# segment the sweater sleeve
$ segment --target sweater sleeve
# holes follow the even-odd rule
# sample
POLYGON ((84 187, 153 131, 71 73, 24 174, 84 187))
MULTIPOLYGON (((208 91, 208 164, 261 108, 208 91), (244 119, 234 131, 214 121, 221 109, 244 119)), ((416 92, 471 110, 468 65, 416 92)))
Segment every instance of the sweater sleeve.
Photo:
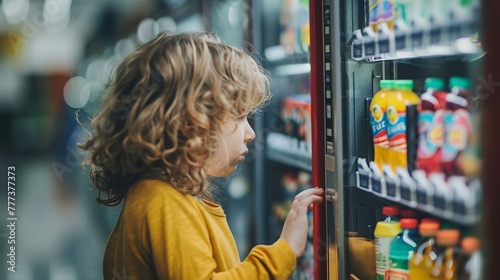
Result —
POLYGON ((288 279, 296 265, 295 255, 289 244, 281 238, 272 245, 260 245, 253 248, 245 260, 228 270, 221 272, 216 261, 215 262, 213 243, 205 222, 201 217, 199 210, 191 204, 186 202, 185 197, 177 196, 168 198, 166 203, 164 199, 150 204, 146 214, 146 227, 145 233, 153 264, 159 279, 288 279))

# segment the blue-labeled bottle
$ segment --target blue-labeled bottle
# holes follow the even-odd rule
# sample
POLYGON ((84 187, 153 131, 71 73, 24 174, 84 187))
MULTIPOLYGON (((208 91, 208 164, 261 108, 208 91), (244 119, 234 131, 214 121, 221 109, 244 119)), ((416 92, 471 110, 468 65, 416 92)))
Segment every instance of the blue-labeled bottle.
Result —
POLYGON ((413 218, 405 218, 400 220, 400 224, 402 231, 392 240, 389 255, 389 269, 387 270, 384 278, 388 280, 409 280, 409 268, 408 263, 416 250, 417 244, 421 244, 421 237, 418 231, 418 220, 413 218))

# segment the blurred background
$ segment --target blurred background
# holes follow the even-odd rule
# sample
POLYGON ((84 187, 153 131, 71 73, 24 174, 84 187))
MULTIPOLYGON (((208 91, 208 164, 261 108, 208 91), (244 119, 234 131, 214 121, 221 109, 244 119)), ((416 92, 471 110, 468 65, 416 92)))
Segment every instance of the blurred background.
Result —
MULTIPOLYGON (((497 1, 461 0, 428 1, 433 5, 421 5, 424 1, 394 1, 418 14, 410 29, 401 12, 396 26, 404 27, 395 33, 383 27, 379 42, 370 36, 372 0, 324 1, 286 0, 0 0, 0 222, 0 280, 101 279, 102 258, 107 239, 121 210, 121 206, 109 207, 97 204, 87 171, 80 166, 82 155, 76 145, 86 137, 76 117, 85 123, 99 108, 109 76, 120 61, 135 48, 153 38, 160 32, 212 31, 229 44, 249 50, 270 73, 273 100, 265 110, 250 120, 256 134, 246 161, 231 177, 215 180, 220 190, 216 199, 224 208, 242 260, 255 244, 269 244, 277 240, 295 194, 312 186, 312 142, 316 143, 315 180, 334 191, 335 199, 316 208, 316 251, 313 257, 313 234, 311 225, 304 255, 299 259, 292 279, 325 279, 327 269, 331 280, 348 271, 362 279, 372 279, 363 275, 375 275, 375 256, 374 227, 383 217, 383 207, 399 203, 421 218, 432 216, 441 220, 446 227, 461 229, 463 236, 489 233, 487 249, 498 238, 481 216, 483 205, 489 222, 497 216, 495 188, 485 188, 484 203, 481 195, 466 196, 450 211, 433 211, 441 207, 389 198, 367 192, 355 178, 360 166, 357 159, 373 157, 368 101, 379 91, 380 79, 410 79, 415 82, 414 92, 423 94, 426 77, 437 77, 447 80, 453 76, 468 77, 475 96, 472 101, 488 101, 490 117, 483 118, 493 128, 496 124, 494 92, 498 86, 496 52, 483 50, 481 37, 495 50, 498 44, 492 36, 496 21, 492 24, 498 9, 482 8, 480 3, 491 5, 497 1), (395 46, 396 37, 407 43, 392 56, 386 51, 395 46), (438 30, 436 44, 426 45, 435 34, 429 26, 438 30), (316 121, 319 129, 312 135, 311 121, 316 121), (433 9, 441 3, 448 9, 433 9), (461 212, 467 201, 467 216, 461 212), (311 106, 311 98, 316 98, 314 111, 311 106)), ((480 138, 476 134, 468 145, 473 161, 470 179, 477 179, 482 168, 478 150, 480 138)), ((487 156, 492 163, 498 129, 489 129, 486 139, 489 143, 487 156)), ((485 164, 484 169, 495 175, 495 166, 485 164)))
MULTIPOLYGON (((76 119, 76 114, 85 122, 99 106, 108 77, 120 60, 139 45, 149 40, 162 31, 178 32, 207 30, 217 33, 226 43, 252 50, 256 58, 267 64, 261 53, 266 46, 279 45, 280 8, 288 1, 210 0, 0 0, 0 181, 7 182, 7 176, 15 177, 14 189, 7 190, 7 183, 2 183, 0 221, 8 225, 7 218, 15 217, 15 237, 12 238, 12 228, 0 226, 0 279, 42 279, 101 279, 101 264, 107 238, 121 210, 121 206, 107 207, 97 203, 87 173, 80 165, 82 156, 76 145, 86 137, 76 119), (12 239, 15 239, 15 274, 6 270, 13 265, 7 262, 12 239), (15 192, 15 201, 8 205, 8 191, 15 192), (8 167, 15 168, 14 174, 7 174, 8 167), (11 214, 6 210, 9 205, 16 212, 11 214), (260 32, 265 26, 266 32, 260 32)), ((255 243, 271 242, 279 231, 284 213, 268 218, 273 207, 272 202, 260 200, 266 191, 262 185, 256 189, 250 186, 263 180, 263 166, 256 168, 263 157, 258 154, 265 139, 255 143, 254 151, 247 161, 232 177, 216 181, 221 190, 218 198, 225 208, 243 259, 255 243), (272 224, 276 228, 272 234, 264 225, 272 224)), ((294 192, 299 176, 305 185, 311 177, 307 173, 285 174, 294 192)), ((308 92, 308 63, 305 70, 299 68, 301 91, 308 92)), ((281 57, 288 55, 283 47, 273 48, 270 56, 281 57)), ((259 134, 263 131, 262 117, 257 116, 253 123, 259 134)), ((302 50, 298 62, 308 62, 307 51, 302 50)), ((307 1, 300 1, 305 9, 303 22, 307 22, 307 1)), ((273 192, 274 201, 284 192, 273 192)), ((282 172, 274 181, 280 184, 282 172)))

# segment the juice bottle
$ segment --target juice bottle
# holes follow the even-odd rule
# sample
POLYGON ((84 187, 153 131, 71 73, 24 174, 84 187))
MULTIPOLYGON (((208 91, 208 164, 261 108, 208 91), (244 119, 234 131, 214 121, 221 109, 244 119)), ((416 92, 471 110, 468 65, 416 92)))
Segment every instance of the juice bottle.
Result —
POLYGON ((480 243, 478 238, 474 237, 466 237, 462 239, 461 244, 462 251, 465 256, 466 260, 458 275, 458 280, 478 280, 483 279, 481 272, 482 272, 482 261, 480 251, 479 252, 480 247, 480 243))
POLYGON ((412 91, 413 87, 413 80, 396 80, 394 84, 395 89, 392 94, 389 95, 387 102, 387 109, 386 113, 388 122, 387 130, 389 145, 389 155, 388 162, 395 173, 397 167, 407 168, 407 145, 406 130, 407 126, 406 121, 406 106, 410 104, 419 104, 420 98, 412 91))
POLYGON ((408 261, 412 256, 417 246, 420 242, 420 236, 417 229, 418 221, 412 218, 405 218, 400 220, 400 223, 402 230, 391 242, 390 246, 389 259, 390 263, 384 279, 389 280, 409 279, 408 261))
POLYGON ((455 256, 455 248, 459 242, 460 232, 455 229, 448 229, 444 230, 441 230, 436 233, 436 243, 438 247, 439 254, 435 261, 431 271, 431 279, 446 280, 451 280, 456 278, 457 266, 455 256))
POLYGON ((437 257, 435 245, 435 236, 440 226, 438 222, 431 220, 423 219, 419 227, 419 232, 422 238, 422 243, 418 247, 416 251, 413 255, 408 264, 410 273, 410 279, 429 279, 431 274, 431 270, 435 261, 437 257))
POLYGON ((447 92, 444 91, 444 82, 442 79, 434 78, 427 78, 425 81, 426 92, 420 96, 421 102, 419 106, 418 127, 419 137, 417 155, 417 169, 424 170, 427 174, 433 172, 441 172, 440 157, 441 148, 443 144, 443 121, 445 110, 447 92))
POLYGON ((457 160, 461 153, 466 149, 471 132, 471 118, 469 110, 468 112, 470 94, 468 90, 470 83, 468 79, 457 77, 451 77, 449 83, 451 92, 446 95, 446 111, 444 115, 443 122, 444 132, 445 138, 441 152, 441 164, 443 172, 448 176, 457 175, 463 175, 463 171, 459 167, 457 160))
POLYGON ((387 100, 394 90, 394 80, 380 80, 380 89, 374 96, 370 104, 370 122, 374 145, 374 160, 377 164, 380 170, 382 170, 382 165, 387 163, 389 145, 387 131, 387 118, 386 114, 387 104, 387 100))
POLYGON ((383 221, 379 221, 376 225, 374 233, 375 241, 375 252, 377 280, 383 280, 386 269, 387 270, 389 263, 389 254, 390 244, 394 237, 401 232, 400 223, 396 217, 399 213, 399 208, 394 206, 386 206, 382 208, 382 214, 386 217, 383 221))

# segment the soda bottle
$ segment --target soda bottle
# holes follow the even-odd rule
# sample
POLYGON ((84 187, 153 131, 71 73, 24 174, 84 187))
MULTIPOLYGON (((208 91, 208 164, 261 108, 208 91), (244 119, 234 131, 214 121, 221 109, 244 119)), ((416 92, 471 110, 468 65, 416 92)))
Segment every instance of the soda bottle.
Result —
POLYGON ((370 121, 374 146, 374 161, 378 166, 381 171, 382 169, 382 165, 387 163, 388 151, 389 145, 387 133, 387 118, 386 114, 387 104, 387 99, 394 89, 394 80, 380 80, 380 89, 374 96, 370 104, 370 121))
POLYGON ((385 217, 385 219, 376 223, 374 234, 375 240, 375 253, 377 280, 383 280, 386 269, 387 270, 389 263, 389 256, 390 244, 393 239, 397 234, 401 232, 401 229, 399 221, 396 216, 399 214, 399 208, 395 206, 386 206, 382 208, 382 212, 385 217))
POLYGON ((413 80, 396 80, 394 85, 395 87, 394 91, 389 97, 387 101, 387 111, 386 111, 388 123, 387 130, 389 145, 389 157, 388 162, 395 173, 397 167, 407 168, 407 140, 406 133, 407 129, 406 118, 406 106, 412 104, 419 104, 420 100, 418 96, 413 91, 413 80))
POLYGON ((437 221, 427 219, 423 219, 419 227, 419 232, 422 238, 423 242, 419 245, 417 250, 413 255, 409 262, 410 279, 429 279, 431 274, 431 270, 436 259, 437 255, 435 245, 435 235, 439 229, 440 225, 437 221))
POLYGON ((394 280, 409 279, 409 272, 408 263, 421 239, 417 229, 418 221, 412 218, 405 218, 400 220, 400 223, 402 230, 391 242, 390 246, 389 259, 390 263, 384 279, 389 280, 394 280))
POLYGON ((417 169, 424 170, 427 174, 433 172, 441 172, 440 159, 440 151, 443 144, 443 119, 445 111, 447 91, 444 91, 444 82, 442 79, 434 78, 427 78, 425 81, 426 92, 420 96, 421 102, 419 106, 418 127, 419 137, 417 155, 417 169))
POLYGON ((445 138, 441 152, 441 163, 443 171, 447 176, 458 175, 463 175, 462 171, 459 167, 457 160, 460 155, 466 148, 468 143, 468 139, 471 133, 471 118, 469 110, 468 112, 470 94, 468 90, 470 83, 468 79, 457 77, 451 77, 449 83, 451 91, 446 97, 446 112, 443 121, 444 132, 445 138))
POLYGON ((436 242, 438 249, 439 254, 434 263, 433 267, 431 271, 431 279, 446 280, 451 280, 456 278, 457 266, 455 256, 455 247, 458 245, 460 234, 459 230, 453 229, 448 229, 444 230, 441 230, 436 233, 436 242))

